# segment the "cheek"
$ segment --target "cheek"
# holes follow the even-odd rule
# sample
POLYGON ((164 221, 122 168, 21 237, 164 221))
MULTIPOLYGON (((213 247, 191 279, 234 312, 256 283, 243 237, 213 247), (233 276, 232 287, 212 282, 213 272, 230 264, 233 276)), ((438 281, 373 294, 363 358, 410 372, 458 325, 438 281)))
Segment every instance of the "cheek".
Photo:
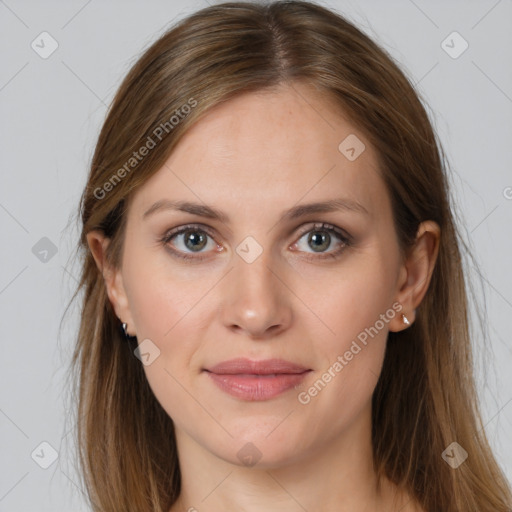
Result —
POLYGON ((137 327, 137 331, 145 338, 149 338, 155 341, 162 350, 166 350, 179 335, 186 323, 187 317, 194 309, 197 304, 211 285, 207 277, 188 279, 184 278, 184 273, 179 266, 172 265, 163 249, 159 249, 154 252, 137 248, 125 259, 127 284, 126 289, 131 312, 137 327))
POLYGON ((379 319, 380 310, 376 315, 377 320, 365 308, 365 314, 357 319, 359 326, 355 325, 356 320, 347 316, 339 317, 338 324, 340 328, 336 337, 333 337, 329 343, 322 347, 323 363, 313 375, 297 389, 297 399, 307 414, 323 419, 329 426, 329 432, 338 432, 345 429, 359 418, 363 411, 367 410, 380 375, 385 353, 388 329, 386 322, 379 319), (342 330, 343 319, 347 322, 346 328, 342 330))
POLYGON ((184 282, 170 272, 168 267, 151 263, 151 257, 135 252, 126 261, 127 293, 131 314, 136 325, 139 343, 151 340, 150 351, 155 356, 151 363, 143 366, 149 384, 157 398, 169 415, 178 408, 186 407, 190 402, 190 396, 182 389, 187 382, 190 362, 197 349, 196 340, 201 339, 197 335, 201 322, 197 315, 197 304, 212 285, 200 280, 184 282), (140 265, 140 261, 144 261, 146 265, 140 265))
MULTIPOLYGON (((344 350, 348 344, 367 328, 371 327, 380 319, 380 315, 388 313, 388 316, 394 313, 392 306, 395 291, 394 284, 394 275, 389 264, 380 255, 371 259, 363 258, 355 265, 343 269, 321 282, 323 293, 317 296, 314 303, 323 321, 328 326, 331 333, 328 344, 331 350, 344 350)), ((383 327, 379 321, 379 330, 387 331, 387 324, 383 327)))
POLYGON ((171 283, 168 277, 160 279, 157 271, 153 273, 140 280, 134 291, 135 320, 143 338, 149 338, 158 348, 158 355, 150 365, 145 365, 144 369, 148 383, 159 403, 177 425, 182 425, 181 420, 201 414, 195 401, 190 399, 190 377, 191 361, 198 348, 200 324, 195 305, 204 293, 201 287, 191 284, 181 286, 178 292, 175 281, 171 283))
MULTIPOLYGON (((330 333, 317 340, 317 351, 322 353, 322 365, 312 379, 302 385, 299 391, 304 393, 302 402, 316 403, 316 407, 329 406, 332 402, 342 404, 345 413, 352 417, 369 400, 379 377, 385 352, 389 323, 398 314, 392 307, 394 293, 392 263, 382 255, 378 255, 371 261, 363 258, 338 274, 338 279, 332 279, 320 282, 325 292, 314 302, 324 324, 328 326, 330 333)), ((347 418, 345 414, 339 415, 337 411, 332 418, 335 423, 347 418)))

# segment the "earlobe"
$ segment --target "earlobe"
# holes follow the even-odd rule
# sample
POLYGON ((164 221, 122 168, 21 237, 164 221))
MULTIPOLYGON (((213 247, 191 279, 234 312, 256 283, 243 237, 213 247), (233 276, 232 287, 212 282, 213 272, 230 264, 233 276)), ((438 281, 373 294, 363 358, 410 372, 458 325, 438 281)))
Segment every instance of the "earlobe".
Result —
POLYGON ((416 315, 416 310, 414 309, 409 311, 405 309, 402 304, 402 308, 400 311, 390 323, 390 327, 389 331, 396 332, 409 328, 413 323, 415 319, 416 315))
POLYGON ((397 301, 402 305, 402 309, 390 326, 390 331, 399 331, 410 327, 415 320, 417 308, 423 299, 429 287, 439 250, 440 236, 440 229, 437 223, 429 220, 421 223, 418 229, 414 245, 409 251, 406 259, 402 265, 398 285, 397 301))

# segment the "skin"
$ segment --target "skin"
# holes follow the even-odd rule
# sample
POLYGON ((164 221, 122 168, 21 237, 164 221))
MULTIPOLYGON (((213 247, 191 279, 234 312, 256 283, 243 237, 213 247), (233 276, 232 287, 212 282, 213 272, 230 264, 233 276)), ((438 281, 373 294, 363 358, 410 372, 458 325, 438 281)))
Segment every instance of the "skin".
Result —
POLYGON ((300 404, 298 394, 312 386, 360 334, 398 301, 412 325, 416 309, 426 293, 438 251, 439 227, 430 220, 420 224, 416 244, 404 259, 400 253, 387 190, 379 174, 375 152, 362 133, 311 87, 296 83, 270 92, 245 94, 213 109, 186 133, 164 166, 135 193, 129 206, 122 268, 108 268, 103 255, 109 240, 97 231, 88 234, 88 243, 105 280, 108 296, 120 320, 128 324, 128 331, 140 341, 149 338, 161 354, 144 369, 155 396, 175 423, 183 485, 180 498, 170 511, 192 510, 291 511, 315 510, 343 512, 418 510, 409 496, 384 480, 379 488, 373 468, 370 436, 371 397, 381 370, 388 332, 408 328, 398 312, 308 404, 300 404), (244 401, 221 392, 201 369, 241 355, 253 359, 282 358, 313 369, 298 388, 262 402, 244 401), (183 234, 166 244, 193 257, 204 255, 203 262, 174 257, 159 240, 171 229, 192 223, 211 229, 207 244, 198 254, 186 246, 183 234), (343 211, 316 213, 291 221, 279 222, 282 213, 295 205, 346 197, 363 205, 367 212, 343 211), (214 206, 230 217, 226 222, 177 211, 161 211, 142 220, 143 213, 155 202, 163 198, 185 200, 214 206), (345 248, 335 234, 319 254, 307 239, 317 222, 327 222, 349 233, 354 241, 345 248), (349 161, 337 148, 349 134, 355 134, 367 147, 355 161, 349 161), (253 237, 264 250, 256 260, 248 264, 235 250, 247 236, 253 237), (252 467, 245 466, 236 454, 249 441, 261 452, 261 460, 252 467), (342 246, 339 258, 322 258, 323 254, 334 252, 342 246))

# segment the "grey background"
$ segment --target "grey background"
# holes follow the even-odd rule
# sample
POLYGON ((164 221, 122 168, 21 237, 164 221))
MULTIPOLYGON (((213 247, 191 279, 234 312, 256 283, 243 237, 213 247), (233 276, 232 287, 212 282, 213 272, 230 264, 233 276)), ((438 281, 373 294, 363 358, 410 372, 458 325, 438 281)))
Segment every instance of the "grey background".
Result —
MULTIPOLYGON (((78 322, 77 309, 72 310, 60 331, 58 326, 76 283, 78 270, 70 259, 79 233, 72 220, 85 180, 94 145, 108 105, 123 77, 139 54, 177 19, 209 4, 205 1, 45 1, 0 0, 0 41, 2 56, 0 75, 1 164, 0 213, 1 238, 0 297, 2 353, 0 360, 0 511, 75 511, 88 510, 77 486, 80 479, 74 468, 72 434, 73 422, 66 371, 78 322), (30 45, 45 30, 59 43, 56 51, 44 60, 30 45), (58 452, 58 459, 45 470, 38 464, 51 462, 51 450, 41 443, 47 442, 58 452)), ((475 337, 475 355, 486 430, 496 454, 507 475, 512 481, 512 351, 510 337, 512 309, 512 276, 510 270, 512 233, 512 174, 510 166, 512 149, 512 4, 511 0, 449 1, 403 0, 386 2, 333 0, 324 3, 342 12, 395 56, 430 107, 431 116, 452 165, 453 194, 467 241, 473 249, 480 270, 469 269, 469 276, 475 283, 478 312, 487 311, 488 337, 475 337), (448 55, 440 44, 455 30, 469 43, 469 48, 456 59, 448 55)), ((461 49, 460 41, 448 39, 452 52, 461 49)))

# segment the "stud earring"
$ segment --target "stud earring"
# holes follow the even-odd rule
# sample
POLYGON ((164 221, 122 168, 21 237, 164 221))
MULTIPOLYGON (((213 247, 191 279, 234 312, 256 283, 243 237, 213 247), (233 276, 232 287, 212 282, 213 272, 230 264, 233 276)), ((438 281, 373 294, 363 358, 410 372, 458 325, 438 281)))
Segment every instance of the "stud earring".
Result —
POLYGON ((122 322, 124 323, 121 324, 122 330, 124 335, 127 340, 131 340, 136 339, 136 336, 132 336, 128 334, 127 329, 127 323, 122 322))
POLYGON ((402 320, 404 324, 409 325, 410 325, 410 322, 405 315, 405 314, 400 315, 402 316, 402 320))

